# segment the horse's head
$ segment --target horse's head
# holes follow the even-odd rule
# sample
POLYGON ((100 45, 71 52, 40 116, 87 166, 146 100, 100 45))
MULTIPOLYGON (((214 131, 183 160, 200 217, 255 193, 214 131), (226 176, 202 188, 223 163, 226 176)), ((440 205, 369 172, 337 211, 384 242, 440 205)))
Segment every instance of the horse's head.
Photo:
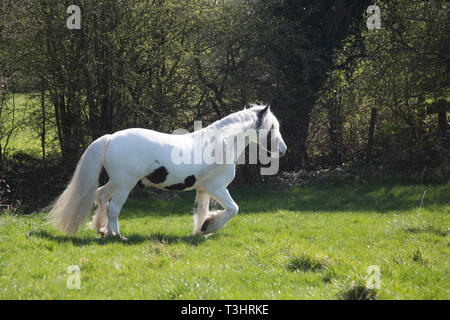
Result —
POLYGON ((274 114, 270 111, 270 107, 268 104, 267 106, 255 107, 255 111, 257 115, 256 126, 257 131, 258 129, 258 142, 266 145, 268 150, 272 153, 284 155, 287 151, 287 147, 281 135, 280 130, 280 126, 278 121, 274 114))

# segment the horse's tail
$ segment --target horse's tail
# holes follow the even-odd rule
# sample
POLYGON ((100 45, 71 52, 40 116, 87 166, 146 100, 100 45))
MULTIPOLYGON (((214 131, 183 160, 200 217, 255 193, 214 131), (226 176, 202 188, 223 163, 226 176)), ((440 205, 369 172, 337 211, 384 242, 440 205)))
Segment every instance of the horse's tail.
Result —
POLYGON ((89 215, 94 202, 94 198, 95 192, 98 187, 98 181, 103 165, 103 156, 110 139, 110 135, 104 135, 93 142, 82 155, 78 163, 72 179, 63 193, 55 201, 48 217, 56 228, 66 233, 71 234, 75 233, 84 222, 89 215))

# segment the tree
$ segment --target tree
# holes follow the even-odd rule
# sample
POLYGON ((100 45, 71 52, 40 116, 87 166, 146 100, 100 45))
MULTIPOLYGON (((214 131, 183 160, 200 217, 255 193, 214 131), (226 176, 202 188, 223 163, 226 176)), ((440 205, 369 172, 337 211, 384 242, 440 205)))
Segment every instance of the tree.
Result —
MULTIPOLYGON (((321 96, 330 96, 332 92, 339 92, 344 119, 344 150, 348 150, 348 154, 344 155, 344 159, 390 159, 391 164, 396 162, 409 163, 408 167, 435 166, 446 159, 448 135, 446 115, 448 108, 448 55, 443 53, 448 49, 448 33, 449 17, 445 10, 447 5, 445 1, 376 1, 381 8, 382 26, 380 30, 370 30, 363 28, 350 34, 336 53, 334 62, 335 70, 329 78, 336 80, 322 91, 321 96)), ((329 139, 334 140, 330 131, 329 139)))
POLYGON ((355 19, 359 21, 365 7, 366 1, 339 0, 330 2, 310 1, 289 1, 259 1, 256 6, 259 13, 259 18, 256 24, 257 41, 258 45, 253 47, 253 53, 255 57, 264 59, 266 66, 264 80, 261 84, 261 96, 273 103, 282 121, 283 132, 286 136, 286 142, 290 151, 284 162, 286 168, 303 168, 308 166, 307 142, 312 110, 333 66, 333 51, 339 48, 340 41, 347 35, 350 25, 355 19))

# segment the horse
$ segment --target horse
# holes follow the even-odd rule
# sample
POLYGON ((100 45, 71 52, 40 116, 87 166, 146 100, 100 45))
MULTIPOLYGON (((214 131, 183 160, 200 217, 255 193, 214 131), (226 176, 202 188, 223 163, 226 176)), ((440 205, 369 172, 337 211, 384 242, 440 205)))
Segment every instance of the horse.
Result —
POLYGON ((231 196, 227 188, 235 177, 236 161, 250 142, 258 143, 264 139, 270 138, 271 144, 271 154, 281 156, 288 150, 281 135, 279 122, 270 110, 270 105, 254 105, 229 115, 200 130, 180 135, 163 133, 147 129, 132 128, 105 135, 92 142, 81 156, 74 173, 67 187, 54 203, 48 216, 52 224, 58 229, 67 234, 75 234, 90 214, 95 202, 97 207, 91 223, 92 228, 103 236, 114 236, 126 240, 119 232, 118 216, 130 192, 140 180, 145 185, 167 190, 185 191, 196 190, 196 201, 198 208, 194 216, 194 234, 210 235, 224 227, 230 219, 238 214, 239 208, 231 196), (226 147, 219 150, 225 153, 235 150, 231 161, 208 163, 204 161, 176 163, 173 155, 185 154, 192 155, 196 149, 204 150, 215 140, 224 142, 226 147), (245 143, 235 144, 235 137, 243 136, 249 130, 254 130, 258 134, 258 139, 246 137, 245 143), (103 167, 110 178, 105 185, 98 187, 99 176, 103 167), (210 199, 219 203, 224 210, 209 211, 210 199))

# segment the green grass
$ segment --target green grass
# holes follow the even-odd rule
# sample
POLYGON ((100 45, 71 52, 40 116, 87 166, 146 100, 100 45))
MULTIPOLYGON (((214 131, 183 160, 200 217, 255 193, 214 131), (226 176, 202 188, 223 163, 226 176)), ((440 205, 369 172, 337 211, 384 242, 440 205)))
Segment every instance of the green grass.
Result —
POLYGON ((174 200, 152 199, 128 200, 119 219, 122 234, 128 238, 128 242, 101 239, 86 226, 76 236, 65 236, 46 224, 44 212, 25 216, 13 216, 6 214, 0 216, 0 299, 270 299, 448 299, 450 286, 449 253, 449 204, 450 184, 434 186, 381 184, 363 185, 330 184, 277 188, 264 185, 236 188, 230 191, 242 210, 225 228, 208 238, 191 236, 192 222, 193 192, 174 200), (80 267, 81 289, 68 289, 66 284, 69 277, 68 268, 72 264, 80 267), (368 288, 368 266, 378 266, 380 271, 381 289, 368 288), (427 190, 422 208, 417 212, 424 189, 427 190))

